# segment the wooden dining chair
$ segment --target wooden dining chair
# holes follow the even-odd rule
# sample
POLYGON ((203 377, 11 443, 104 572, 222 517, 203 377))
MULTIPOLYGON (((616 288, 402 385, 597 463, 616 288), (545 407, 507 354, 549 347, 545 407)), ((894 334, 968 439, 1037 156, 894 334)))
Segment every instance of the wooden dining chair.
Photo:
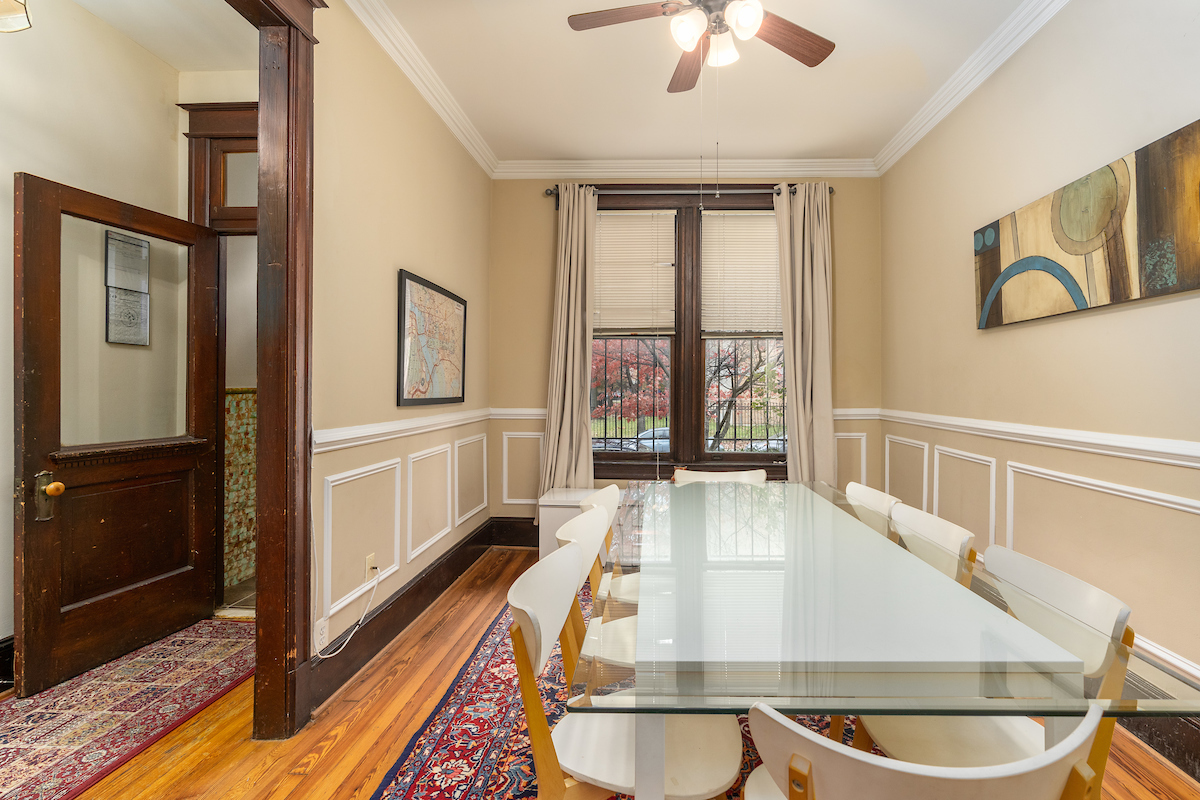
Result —
POLYGON ((762 469, 739 471, 709 471, 680 468, 676 468, 673 475, 674 484, 680 485, 705 482, 731 482, 757 485, 766 484, 766 471, 762 469))
MULTIPOLYGON (((611 592, 614 599, 621 603, 636 605, 638 597, 640 579, 638 573, 623 575, 615 571, 602 573, 599 583, 593 583, 592 588, 593 601, 602 603, 607 601, 611 592)), ((581 509, 586 510, 592 507, 602 507, 608 513, 608 524, 604 540, 605 552, 612 548, 613 524, 620 504, 621 494, 619 487, 613 484, 599 490, 580 502, 581 509)))
POLYGON ((898 502, 892 509, 891 518, 897 525, 896 530, 909 552, 969 588, 977 554, 974 548, 975 535, 964 528, 934 515, 898 502))
POLYGON ((600 584, 602 572, 600 553, 604 543, 607 527, 607 512, 603 506, 593 506, 563 524, 556 533, 556 540, 560 547, 573 543, 579 546, 584 555, 576 588, 577 600, 569 610, 568 623, 565 631, 577 653, 583 646, 586 627, 578 594, 589 579, 593 587, 600 584))
POLYGON ((1053 748, 1013 763, 975 767, 940 767, 883 758, 833 743, 762 703, 755 703, 749 711, 750 732, 763 763, 749 775, 743 795, 744 800, 949 800, 1100 800, 1100 780, 1087 762, 1103 712, 1094 705, 1075 731, 1053 748))
MULTIPOLYGON (((1082 660, 1084 677, 1102 679, 1097 696, 1102 699, 1120 699, 1135 633, 1128 623, 1130 609, 1117 598, 1073 576, 1001 546, 993 545, 983 554, 987 572, 999 579, 996 587, 1014 617, 1082 660)), ((853 747, 869 751, 872 740, 889 756, 910 762, 951 767, 996 765, 1032 757, 1045 750, 1045 728, 1035 720, 1020 716, 871 716, 860 716, 853 747)), ((1103 777, 1117 720, 1107 716, 1100 724, 1088 762, 1099 779, 1103 777)))
MULTIPOLYGON (((580 573, 587 559, 578 543, 570 542, 533 565, 514 582, 507 596, 514 622, 510 631, 523 708, 526 714, 540 800, 602 800, 615 793, 634 795, 635 715, 628 713, 567 713, 551 731, 537 680, 553 651, 555 631, 565 632, 580 573)), ((704 800, 723 794, 738 777, 742 755, 741 729, 736 716, 668 715, 666 722, 665 773, 666 797, 670 800, 704 800)), ((561 636, 564 662, 573 655, 565 636, 561 636)))
POLYGON ((860 519, 886 537, 889 533, 886 520, 890 520, 893 507, 900 503, 899 499, 891 495, 856 482, 851 482, 847 484, 845 492, 860 519), (859 508, 864 508, 873 513, 865 515, 858 513, 859 508), (880 520, 875 515, 881 516, 885 520, 880 520))

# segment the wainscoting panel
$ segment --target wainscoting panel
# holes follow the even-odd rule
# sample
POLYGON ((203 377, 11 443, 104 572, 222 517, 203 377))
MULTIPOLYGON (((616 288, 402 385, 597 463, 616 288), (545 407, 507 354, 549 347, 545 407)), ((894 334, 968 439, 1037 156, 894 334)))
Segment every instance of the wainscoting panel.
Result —
POLYGON ((906 504, 924 510, 928 510, 928 477, 929 443, 887 434, 885 438, 884 469, 884 491, 897 497, 906 504))
POLYGON ((396 458, 325 477, 323 484, 323 549, 321 583, 322 617, 327 618, 344 608, 370 590, 373 581, 365 573, 365 562, 346 563, 335 555, 334 543, 339 530, 375 530, 378 537, 377 545, 383 544, 380 525, 372 524, 374 520, 389 519, 387 548, 375 549, 380 582, 399 570, 400 557, 401 459, 396 458), (334 600, 335 586, 339 588, 340 595, 334 600), (353 587, 348 591, 343 590, 346 585, 353 587))
POLYGON ((1195 565, 1200 564, 1200 501, 1010 461, 1007 466, 1008 503, 1007 528, 1012 548, 1064 570, 1115 595, 1132 608, 1130 623, 1139 635, 1193 660, 1200 651, 1200 629, 1195 622, 1195 609, 1200 607, 1200 582, 1195 579, 1195 565), (1139 609, 1154 610, 1139 615, 1139 609))
POLYGON ((996 473, 997 463, 995 458, 937 445, 934 448, 933 486, 933 514, 955 523, 976 534, 976 549, 982 552, 988 544, 996 544, 996 473))
POLYGON ((454 444, 455 475, 454 486, 454 504, 455 526, 461 526, 473 516, 486 510, 487 504, 488 473, 487 468, 487 434, 483 433, 468 438, 456 440, 454 444))
POLYGON ((867 485, 867 434, 859 432, 848 433, 838 432, 835 436, 835 467, 834 472, 837 482, 837 488, 843 491, 848 483, 855 482, 867 485))
POLYGON ((527 432, 505 431, 502 434, 502 502, 507 505, 536 505, 538 501, 538 483, 540 476, 541 455, 544 433, 540 432, 527 432))
POLYGON ((408 455, 407 528, 407 562, 411 562, 414 558, 452 531, 454 524, 452 505, 452 457, 450 444, 445 444, 408 455))

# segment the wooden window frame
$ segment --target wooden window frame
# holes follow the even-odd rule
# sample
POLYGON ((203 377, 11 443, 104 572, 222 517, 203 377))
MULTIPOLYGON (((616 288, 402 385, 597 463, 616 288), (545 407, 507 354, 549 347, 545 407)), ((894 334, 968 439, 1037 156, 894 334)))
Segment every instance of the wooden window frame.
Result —
POLYGON ((598 197, 598 210, 676 210, 676 332, 672 338, 670 412, 672 421, 669 453, 593 451, 594 475, 597 479, 669 479, 676 467, 700 467, 708 469, 765 469, 770 479, 786 480, 786 453, 707 453, 703 449, 704 401, 702 381, 705 354, 701 332, 701 249, 701 210, 774 210, 773 185, 749 184, 731 184, 724 189, 761 190, 762 194, 728 194, 719 198, 707 189, 704 195, 642 194, 648 190, 677 190, 689 188, 686 184, 654 185, 622 184, 596 186, 605 192, 598 197), (681 435, 698 431, 700 436, 681 435), (639 194, 621 194, 635 190, 639 194))

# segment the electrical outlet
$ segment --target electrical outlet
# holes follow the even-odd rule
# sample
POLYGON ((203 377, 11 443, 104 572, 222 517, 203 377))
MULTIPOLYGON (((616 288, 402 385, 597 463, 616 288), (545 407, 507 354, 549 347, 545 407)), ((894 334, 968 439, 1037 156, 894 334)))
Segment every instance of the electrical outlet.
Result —
POLYGON ((369 581, 373 580, 375 576, 376 560, 376 553, 371 553, 366 556, 365 563, 365 580, 369 581))
POLYGON ((328 645, 328 620, 323 618, 316 621, 316 634, 318 649, 322 649, 328 645))

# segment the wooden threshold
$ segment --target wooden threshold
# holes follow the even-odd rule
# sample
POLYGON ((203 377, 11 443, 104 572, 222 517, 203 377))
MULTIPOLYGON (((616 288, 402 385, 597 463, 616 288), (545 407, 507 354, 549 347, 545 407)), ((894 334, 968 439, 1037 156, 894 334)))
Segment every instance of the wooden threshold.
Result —
MULTIPOLYGON (((251 740, 252 689, 248 680, 80 796, 84 800, 127 800, 225 798, 244 800, 315 798, 342 800, 369 798, 443 695, 505 603, 506 592, 517 576, 537 560, 536 550, 492 547, 339 692, 310 724, 290 740, 277 743, 251 740)), ((1103 800, 1193 800, 1200 795, 1200 786, 1119 725, 1102 790, 1103 800)))

